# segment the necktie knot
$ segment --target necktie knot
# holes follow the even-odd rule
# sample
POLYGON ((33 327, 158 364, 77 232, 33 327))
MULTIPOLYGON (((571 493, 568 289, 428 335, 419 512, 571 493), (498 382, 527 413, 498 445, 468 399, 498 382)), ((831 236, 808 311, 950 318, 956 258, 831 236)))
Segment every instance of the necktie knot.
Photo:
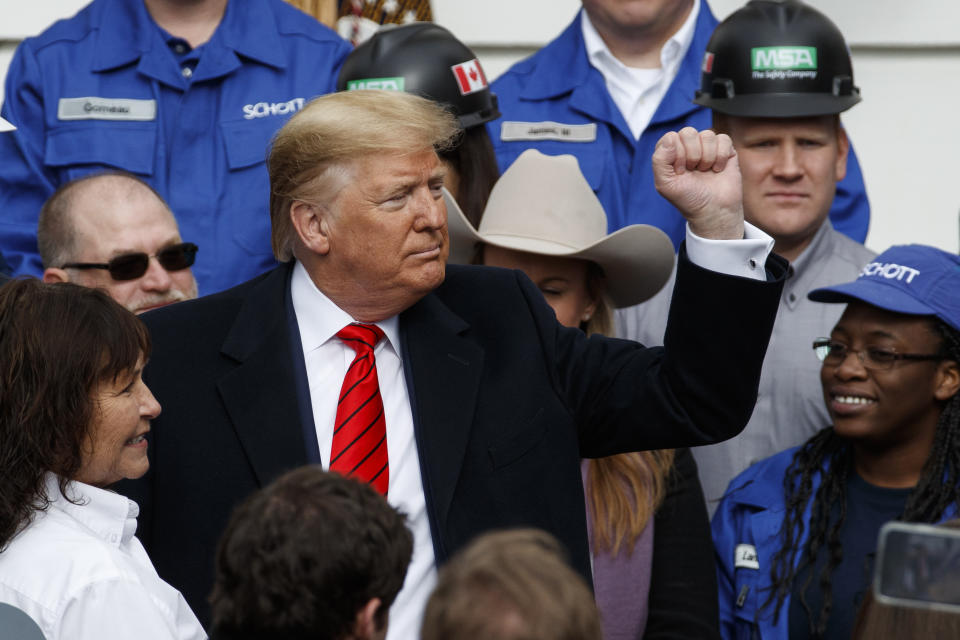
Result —
POLYGON ((337 337, 346 344, 355 350, 358 355, 365 353, 372 352, 377 344, 384 336, 384 332, 375 324, 351 323, 336 333, 337 337))

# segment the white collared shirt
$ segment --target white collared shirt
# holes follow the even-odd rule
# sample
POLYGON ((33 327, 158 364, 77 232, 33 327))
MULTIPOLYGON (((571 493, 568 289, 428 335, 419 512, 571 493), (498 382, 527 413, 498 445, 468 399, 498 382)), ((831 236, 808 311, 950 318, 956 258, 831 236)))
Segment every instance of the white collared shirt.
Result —
POLYGON ((627 123, 634 137, 638 139, 647 127, 678 71, 681 63, 691 45, 700 8, 701 0, 694 0, 694 4, 687 18, 681 27, 664 45, 660 53, 660 68, 652 69, 631 68, 625 65, 613 55, 590 20, 586 11, 582 11, 581 25, 587 55, 591 65, 603 75, 608 91, 627 123))
POLYGON ((0 555, 0 601, 20 608, 37 623, 48 640, 195 640, 207 638, 203 629, 181 594, 158 576, 138 539, 134 536, 138 511, 136 503, 116 493, 77 482, 70 482, 67 493, 78 505, 67 500, 60 494, 55 474, 46 474, 46 491, 52 502, 45 512, 37 512, 33 520, 0 555))
MULTIPOLYGON (((436 581, 435 560, 414 432, 412 410, 404 376, 400 350, 399 318, 395 316, 376 324, 384 331, 385 338, 377 344, 374 353, 386 424, 389 467, 388 502, 407 515, 407 522, 414 538, 413 555, 403 587, 391 609, 387 640, 404 640, 418 637, 423 610, 436 581)), ((302 264, 295 265, 291 283, 291 296, 300 334, 322 467, 329 468, 337 401, 345 374, 356 352, 337 338, 336 333, 354 320, 316 288, 302 264)))

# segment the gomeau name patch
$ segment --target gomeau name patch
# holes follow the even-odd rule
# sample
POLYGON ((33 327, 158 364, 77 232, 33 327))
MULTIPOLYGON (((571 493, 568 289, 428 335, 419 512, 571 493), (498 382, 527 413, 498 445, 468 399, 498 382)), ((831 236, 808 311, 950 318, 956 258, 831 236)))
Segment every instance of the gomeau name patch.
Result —
POLYGON ((59 98, 57 115, 59 120, 111 120, 134 121, 151 121, 156 119, 156 101, 152 99, 134 99, 91 97, 79 97, 75 98, 59 98))

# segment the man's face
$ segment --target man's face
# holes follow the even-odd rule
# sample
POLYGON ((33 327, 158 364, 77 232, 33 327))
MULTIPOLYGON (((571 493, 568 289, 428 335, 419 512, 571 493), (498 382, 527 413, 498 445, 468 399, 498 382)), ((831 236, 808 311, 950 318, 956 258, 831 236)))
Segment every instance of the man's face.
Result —
POLYGON ((419 152, 366 156, 355 161, 352 166, 352 178, 331 202, 323 223, 330 248, 324 259, 334 278, 338 274, 352 283, 352 295, 374 304, 380 299, 403 300, 411 304, 443 282, 449 248, 445 206, 442 199, 444 172, 435 151, 429 148, 419 152))
POLYGON ((693 4, 693 0, 582 0, 582 4, 595 27, 602 33, 609 32, 622 33, 630 31, 641 31, 653 37, 668 38, 680 27, 690 8, 693 4))
POLYGON ((847 137, 833 115, 808 118, 750 118, 728 117, 729 134, 738 153, 743 180, 744 212, 747 220, 773 236, 777 251, 792 260, 807 245, 828 215, 834 198, 837 182, 845 176, 848 147, 847 137))
POLYGON ((138 313, 197 296, 197 286, 191 270, 166 271, 154 256, 162 249, 182 242, 175 221, 163 204, 148 190, 138 185, 122 184, 111 181, 80 192, 71 201, 71 217, 76 235, 77 253, 70 262, 81 263, 107 263, 112 258, 125 254, 141 252, 151 256, 146 272, 140 278, 122 281, 113 280, 108 271, 100 269, 79 270, 69 268, 70 280, 84 286, 102 288, 116 301, 134 313, 138 313))

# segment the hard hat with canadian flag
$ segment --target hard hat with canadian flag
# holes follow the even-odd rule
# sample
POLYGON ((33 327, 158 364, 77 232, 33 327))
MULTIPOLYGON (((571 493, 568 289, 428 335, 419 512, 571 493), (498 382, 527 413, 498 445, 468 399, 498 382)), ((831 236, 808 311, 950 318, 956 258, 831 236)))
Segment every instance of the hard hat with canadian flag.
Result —
POLYGON ((488 81, 480 63, 473 51, 446 29, 433 23, 419 22, 400 26, 386 26, 354 50, 346 59, 339 75, 337 90, 368 89, 399 90, 417 94, 447 105, 465 128, 477 126, 500 117, 496 97, 490 90, 488 81))

